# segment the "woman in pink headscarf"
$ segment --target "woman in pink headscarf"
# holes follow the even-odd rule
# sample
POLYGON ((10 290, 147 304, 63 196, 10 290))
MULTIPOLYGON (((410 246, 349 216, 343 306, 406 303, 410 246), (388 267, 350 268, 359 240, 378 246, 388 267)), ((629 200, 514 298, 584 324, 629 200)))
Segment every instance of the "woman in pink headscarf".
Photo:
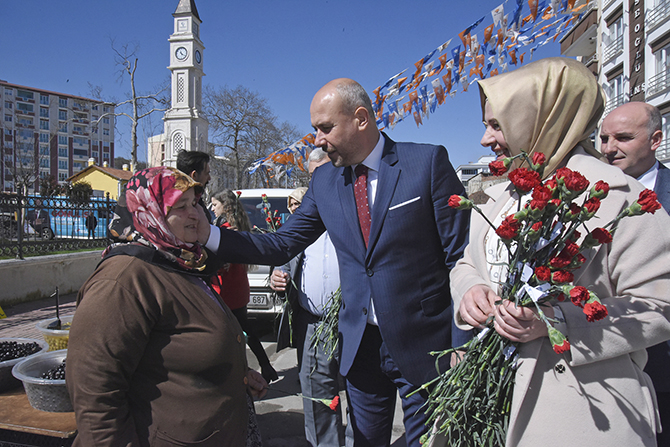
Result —
POLYGON ((78 431, 75 446, 168 446, 177 445, 220 446, 244 446, 247 440, 249 413, 248 395, 261 395, 267 385, 260 374, 247 368, 243 333, 232 313, 210 286, 208 280, 218 267, 209 261, 206 251, 197 242, 197 228, 200 216, 198 203, 203 186, 175 168, 157 167, 138 172, 130 179, 109 230, 119 242, 104 252, 103 260, 79 292, 78 303, 70 334, 66 373, 67 386, 75 409, 78 431))

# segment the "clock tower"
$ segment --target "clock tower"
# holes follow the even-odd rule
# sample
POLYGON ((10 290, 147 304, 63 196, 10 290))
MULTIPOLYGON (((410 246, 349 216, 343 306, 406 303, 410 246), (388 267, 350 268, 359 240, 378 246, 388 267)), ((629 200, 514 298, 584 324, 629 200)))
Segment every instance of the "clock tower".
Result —
POLYGON ((164 134, 149 138, 149 164, 153 166, 162 164, 168 166, 176 167, 177 153, 182 150, 210 152, 208 140, 208 121, 201 115, 202 101, 202 85, 204 54, 204 46, 200 38, 200 26, 202 22, 199 16, 194 0, 180 0, 174 15, 174 30, 168 40, 170 44, 170 64, 168 68, 171 72, 171 107, 164 113, 164 134))

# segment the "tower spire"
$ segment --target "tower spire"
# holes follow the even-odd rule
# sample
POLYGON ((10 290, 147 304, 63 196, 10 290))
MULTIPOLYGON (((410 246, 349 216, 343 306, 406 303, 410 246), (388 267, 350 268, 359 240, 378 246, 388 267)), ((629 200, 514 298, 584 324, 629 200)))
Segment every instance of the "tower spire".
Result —
POLYGON ((180 0, 176 10, 172 15, 175 16, 185 14, 192 14, 196 18, 202 23, 202 21, 199 16, 194 0, 180 0))

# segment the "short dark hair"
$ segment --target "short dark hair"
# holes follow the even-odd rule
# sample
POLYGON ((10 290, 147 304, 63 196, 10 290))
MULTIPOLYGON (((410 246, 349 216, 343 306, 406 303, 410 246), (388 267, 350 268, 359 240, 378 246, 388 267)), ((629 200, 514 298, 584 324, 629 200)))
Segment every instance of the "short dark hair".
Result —
POLYGON ((183 150, 178 152, 177 157, 177 169, 189 175, 194 171, 199 174, 205 169, 205 165, 210 162, 210 155, 204 152, 183 150))

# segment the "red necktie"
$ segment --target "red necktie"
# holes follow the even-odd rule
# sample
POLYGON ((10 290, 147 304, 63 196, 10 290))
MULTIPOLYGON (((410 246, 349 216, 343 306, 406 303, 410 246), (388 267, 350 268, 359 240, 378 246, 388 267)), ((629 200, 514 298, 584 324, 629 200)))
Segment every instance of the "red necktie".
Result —
POLYGON ((357 207, 357 211, 361 230, 367 249, 370 234, 371 220, 369 209, 367 189, 367 180, 368 168, 360 163, 355 169, 356 180, 354 186, 355 199, 357 207))

